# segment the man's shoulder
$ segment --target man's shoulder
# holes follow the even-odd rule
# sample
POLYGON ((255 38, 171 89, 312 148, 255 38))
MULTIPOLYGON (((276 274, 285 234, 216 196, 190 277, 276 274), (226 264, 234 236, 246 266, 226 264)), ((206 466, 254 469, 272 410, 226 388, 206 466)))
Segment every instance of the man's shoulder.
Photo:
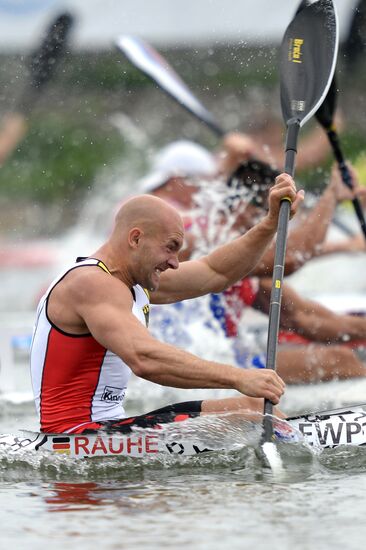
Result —
POLYGON ((89 300, 100 298, 106 299, 107 297, 116 295, 129 297, 131 294, 126 284, 109 272, 99 268, 97 265, 85 265, 81 266, 76 266, 70 270, 65 278, 65 286, 75 298, 85 298, 89 300))

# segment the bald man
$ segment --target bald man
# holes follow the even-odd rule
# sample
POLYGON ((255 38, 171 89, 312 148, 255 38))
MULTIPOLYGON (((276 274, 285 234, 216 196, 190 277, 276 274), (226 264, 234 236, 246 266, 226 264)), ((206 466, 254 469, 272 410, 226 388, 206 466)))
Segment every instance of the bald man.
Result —
POLYGON ((179 265, 178 256, 184 237, 183 222, 177 210, 159 198, 145 195, 131 199, 122 206, 117 215, 113 231, 107 242, 88 258, 81 258, 55 280, 39 302, 31 353, 31 371, 34 394, 42 432, 51 433, 77 433, 104 428, 122 431, 133 424, 150 425, 164 417, 173 419, 178 414, 194 416, 207 412, 244 409, 256 411, 262 410, 264 397, 277 405, 284 390, 284 383, 273 370, 241 370, 230 365, 204 360, 182 350, 154 339, 147 330, 149 302, 161 304, 175 302, 223 290, 244 277, 257 264, 276 232, 280 202, 285 197, 292 199, 291 214, 295 214, 304 194, 297 192, 292 177, 282 173, 277 179, 269 194, 269 210, 267 216, 243 236, 219 248, 200 260, 188 261, 179 265), (176 404, 133 419, 125 417, 123 401, 131 371, 138 376, 158 384, 182 388, 220 388, 235 389, 243 395, 236 398, 197 401, 176 404))

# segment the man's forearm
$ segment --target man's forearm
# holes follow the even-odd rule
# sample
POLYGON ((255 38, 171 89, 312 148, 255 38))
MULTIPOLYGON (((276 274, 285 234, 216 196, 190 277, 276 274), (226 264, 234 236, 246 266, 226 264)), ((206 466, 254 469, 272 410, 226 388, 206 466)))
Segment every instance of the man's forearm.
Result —
POLYGON ((300 222, 289 234, 288 241, 288 247, 303 253, 306 259, 309 259, 315 255, 316 251, 316 247, 320 245, 324 240, 330 223, 333 217, 337 202, 333 190, 328 188, 324 193, 310 213, 306 213, 305 217, 300 222))
POLYGON ((136 375, 159 384, 183 388, 213 388, 234 389, 243 394, 253 397, 263 397, 271 400, 274 404, 278 403, 284 389, 284 383, 272 369, 239 369, 230 365, 204 360, 175 347, 159 342, 152 338, 141 338, 136 340, 134 352, 130 352, 125 359, 136 375))
POLYGON ((277 229, 266 217, 263 220, 251 229, 244 235, 227 244, 220 247, 207 256, 206 260, 211 270, 223 276, 220 288, 215 289, 216 292, 220 292, 246 276, 253 270, 262 257, 268 247, 272 241, 277 229))
POLYGON ((148 341, 145 340, 143 345, 134 351, 137 352, 135 356, 129 358, 129 363, 135 374, 150 381, 161 385, 182 388, 208 388, 239 389, 239 370, 232 366, 202 359, 190 353, 167 344, 157 341, 154 338, 148 341))
MULTIPOLYGON (((314 256, 318 255, 334 213, 336 205, 336 200, 334 194, 331 189, 327 189, 319 200, 317 204, 310 212, 306 212, 289 233, 287 241, 287 246, 285 266, 285 274, 288 275, 295 272, 314 256)), ((267 250, 254 271, 254 274, 260 277, 267 277, 272 274, 275 250, 273 244, 267 250)))

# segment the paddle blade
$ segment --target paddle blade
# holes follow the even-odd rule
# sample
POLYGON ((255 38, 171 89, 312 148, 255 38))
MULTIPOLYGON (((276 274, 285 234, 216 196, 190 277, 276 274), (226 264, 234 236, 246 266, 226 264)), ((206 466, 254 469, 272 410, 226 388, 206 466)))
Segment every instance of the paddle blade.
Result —
POLYGON ((296 14, 298 13, 306 7, 308 7, 312 2, 312 0, 302 0, 300 4, 297 9, 296 14))
POLYGON ((30 69, 31 75, 31 84, 34 88, 39 89, 51 78, 55 71, 58 63, 65 52, 68 35, 74 20, 70 14, 64 13, 56 18, 49 28, 44 39, 39 48, 35 51, 31 57, 30 69))
POLYGON ((214 132, 221 137, 224 133, 213 116, 196 98, 174 70, 162 56, 157 51, 144 41, 139 38, 131 36, 120 36, 116 42, 117 48, 124 53, 131 62, 155 82, 169 95, 192 114, 202 121, 214 132))
POLYGON ((353 11, 353 15, 347 36, 343 44, 343 48, 345 67, 348 72, 352 72, 356 65, 364 55, 366 50, 366 44, 365 40, 366 30, 366 4, 365 0, 359 0, 357 5, 353 11))
POLYGON ((315 115, 319 123, 326 129, 330 129, 333 123, 333 119, 336 107, 337 93, 337 86, 335 77, 333 77, 331 84, 325 99, 317 111, 315 115))
POLYGON ((310 4, 302 3, 294 18, 286 30, 281 46, 280 56, 281 60, 281 104, 284 120, 297 119, 301 127, 314 114, 325 97, 327 93, 334 73, 338 47, 338 23, 332 0, 319 0, 310 4))

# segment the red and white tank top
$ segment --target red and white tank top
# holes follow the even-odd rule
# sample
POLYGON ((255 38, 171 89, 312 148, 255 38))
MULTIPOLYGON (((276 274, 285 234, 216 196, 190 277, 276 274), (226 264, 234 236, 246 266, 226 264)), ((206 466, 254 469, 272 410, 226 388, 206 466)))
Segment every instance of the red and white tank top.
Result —
MULTIPOLYGON (((48 298, 55 287, 72 269, 80 269, 85 266, 95 266, 109 273, 108 269, 100 260, 87 258, 75 264, 61 274, 50 286, 39 302, 31 349, 31 374, 34 397, 42 431, 50 433, 72 432, 88 423, 119 419, 125 417, 123 402, 131 370, 122 359, 99 344, 90 333, 79 335, 66 333, 50 321, 47 314, 48 298)), ((132 291, 134 300, 132 312, 143 324, 148 325, 149 303, 148 293, 137 284, 132 291)))

